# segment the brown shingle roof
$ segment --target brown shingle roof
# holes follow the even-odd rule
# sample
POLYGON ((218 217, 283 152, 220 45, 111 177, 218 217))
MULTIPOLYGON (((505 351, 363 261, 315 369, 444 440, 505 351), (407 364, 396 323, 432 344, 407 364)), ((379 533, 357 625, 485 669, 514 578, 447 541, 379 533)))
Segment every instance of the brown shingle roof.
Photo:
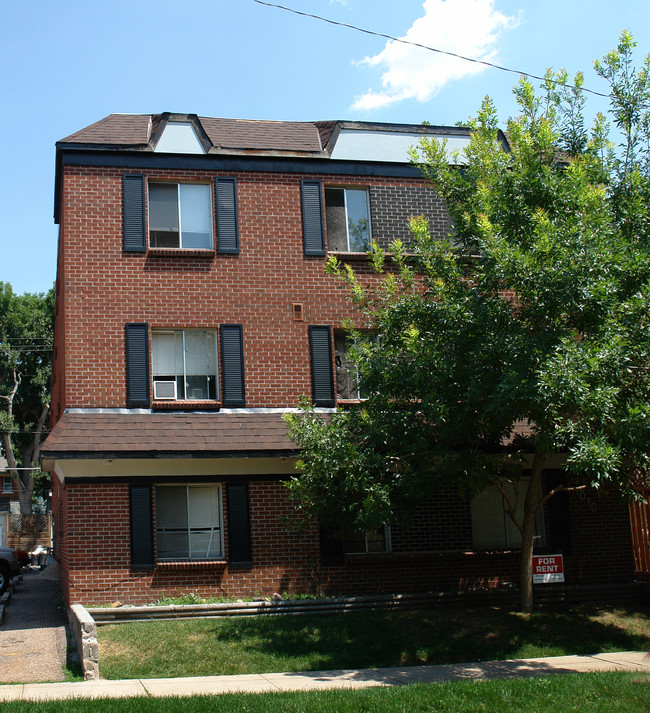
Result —
POLYGON ((213 145, 218 148, 229 148, 242 149, 315 152, 320 152, 322 148, 318 130, 314 123, 304 122, 262 121, 200 117, 199 121, 213 145))
MULTIPOLYGON (((309 122, 293 122, 250 120, 198 117, 200 124, 212 145, 218 149, 233 149, 243 151, 279 151, 320 153, 322 149, 320 132, 316 124, 309 122)), ((86 144, 98 146, 147 146, 154 131, 159 124, 168 115, 137 115, 111 114, 103 119, 62 139, 59 143, 70 144, 86 144)))
POLYGON ((77 143, 101 145, 144 145, 148 144, 151 119, 150 115, 112 114, 82 129, 61 140, 59 143, 77 143))
POLYGON ((280 413, 246 413, 240 414, 208 413, 204 414, 154 413, 66 413, 61 417, 43 445, 42 458, 107 457, 111 454, 118 456, 139 455, 188 454, 224 456, 240 454, 250 455, 295 452, 297 447, 288 439, 287 428, 280 413))
POLYGON ((334 130, 334 129, 339 122, 335 121, 319 121, 314 123, 318 129, 320 135, 320 139, 323 147, 326 147, 334 130))

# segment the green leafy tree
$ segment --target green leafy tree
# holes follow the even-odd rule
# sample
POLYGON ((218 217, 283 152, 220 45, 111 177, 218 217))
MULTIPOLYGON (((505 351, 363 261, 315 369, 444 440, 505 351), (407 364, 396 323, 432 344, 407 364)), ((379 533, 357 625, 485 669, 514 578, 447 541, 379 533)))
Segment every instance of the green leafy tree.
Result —
POLYGON ((536 514, 546 501, 560 491, 610 487, 632 497, 650 462, 650 253, 648 131, 649 59, 638 72, 632 68, 633 37, 624 32, 617 48, 596 65, 597 72, 610 83, 612 116, 622 139, 619 152, 609 143, 607 119, 599 114, 591 130, 585 129, 581 75, 569 87, 567 73, 548 73, 540 95, 524 77, 514 89, 521 115, 507 122, 507 151, 489 98, 471 123, 472 135, 460 169, 450 166, 445 144, 424 139, 411 156, 447 202, 455 229, 450 240, 433 239, 423 218, 412 219, 413 245, 392 244, 389 258, 375 245, 369 257, 378 276, 372 284, 347 266, 331 258, 327 270, 345 282, 359 315, 351 357, 369 394, 368 399, 324 419, 311 412, 287 416, 292 438, 301 448, 300 474, 288 484, 297 507, 331 525, 347 520, 361 530, 404 519, 421 499, 454 482, 467 496, 493 484, 502 493, 507 512, 522 535, 520 587, 522 609, 532 609, 532 557, 536 514), (543 470, 560 457, 566 463, 567 482, 544 491, 543 470))
POLYGON ((32 511, 32 503, 34 492, 47 491, 48 479, 39 469, 40 448, 46 434, 49 413, 54 311, 54 290, 44 294, 15 294, 9 284, 0 282, 0 433, 2 448, 8 464, 9 472, 18 491, 21 512, 29 515, 32 511))

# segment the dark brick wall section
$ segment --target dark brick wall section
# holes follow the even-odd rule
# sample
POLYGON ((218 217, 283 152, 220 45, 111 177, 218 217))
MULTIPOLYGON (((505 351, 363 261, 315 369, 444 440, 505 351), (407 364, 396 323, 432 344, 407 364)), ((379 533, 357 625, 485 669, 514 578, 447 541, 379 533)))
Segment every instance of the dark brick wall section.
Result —
MULTIPOLYGON (((317 527, 302 529, 292 524, 294 513, 283 484, 277 481, 257 481, 249 483, 249 496, 253 566, 231 566, 227 561, 216 563, 185 562, 173 565, 158 564, 153 572, 131 572, 129 560, 129 484, 90 485, 68 482, 64 489, 55 483, 55 503, 57 548, 60 565, 66 575, 63 595, 69 603, 105 604, 118 600, 126 604, 144 604, 164 596, 177 596, 195 591, 201 596, 247 597, 285 592, 323 594, 363 594, 417 592, 459 592, 501 587, 518 583, 519 551, 472 552, 469 504, 449 490, 429 499, 416 511, 409 529, 392 528, 393 551, 385 554, 347 555, 342 565, 324 566, 321 562, 317 527)), ((570 504, 575 554, 565 558, 567 584, 611 584, 633 580, 626 505, 610 495, 591 498, 574 495, 570 504), (608 538, 597 537, 598 529, 608 532, 608 538)), ((224 551, 228 552, 228 525, 224 517, 224 551)))
POLYGON ((450 224, 449 214, 444 202, 437 194, 433 188, 428 186, 383 186, 373 185, 370 189, 370 197, 372 236, 382 248, 387 249, 389 244, 398 238, 406 243, 410 242, 409 219, 414 216, 424 215, 428 219, 431 234, 440 239, 448 236, 450 224))

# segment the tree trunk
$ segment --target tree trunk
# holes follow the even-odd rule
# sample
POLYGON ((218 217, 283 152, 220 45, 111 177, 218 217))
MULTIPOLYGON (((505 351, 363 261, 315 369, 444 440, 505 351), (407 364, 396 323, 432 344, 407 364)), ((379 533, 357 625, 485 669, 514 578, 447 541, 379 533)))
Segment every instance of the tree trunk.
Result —
POLYGON ((536 517, 541 500, 540 493, 543 469, 546 459, 544 454, 536 452, 534 458, 531 475, 524 504, 520 569, 520 602, 521 610, 525 612, 533 612, 532 562, 536 517))
POLYGON ((32 497, 34 480, 30 473, 18 478, 19 485, 19 489, 18 493, 20 506, 20 511, 22 515, 32 514, 33 510, 32 505, 32 497))

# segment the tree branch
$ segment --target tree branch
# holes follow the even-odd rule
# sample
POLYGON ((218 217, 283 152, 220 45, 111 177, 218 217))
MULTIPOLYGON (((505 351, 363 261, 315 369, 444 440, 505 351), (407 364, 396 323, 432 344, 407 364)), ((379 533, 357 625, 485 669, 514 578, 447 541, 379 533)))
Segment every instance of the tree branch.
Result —
POLYGON ((585 484, 578 486, 568 486, 562 485, 558 486, 547 493, 540 501, 539 506, 543 506, 551 497, 558 493, 563 492, 567 493, 580 491, 585 490, 591 486, 585 484))
POLYGON ((40 459, 41 441, 42 435, 48 415, 49 415, 50 407, 49 403, 44 403, 34 434, 32 442, 32 454, 30 460, 30 465, 36 465, 40 459))
POLYGON ((502 486, 500 481, 495 479, 493 483, 506 502, 505 512, 523 536, 523 525, 519 523, 515 517, 515 513, 519 498, 519 491, 514 481, 508 481, 513 487, 515 494, 514 506, 507 492, 502 486))

